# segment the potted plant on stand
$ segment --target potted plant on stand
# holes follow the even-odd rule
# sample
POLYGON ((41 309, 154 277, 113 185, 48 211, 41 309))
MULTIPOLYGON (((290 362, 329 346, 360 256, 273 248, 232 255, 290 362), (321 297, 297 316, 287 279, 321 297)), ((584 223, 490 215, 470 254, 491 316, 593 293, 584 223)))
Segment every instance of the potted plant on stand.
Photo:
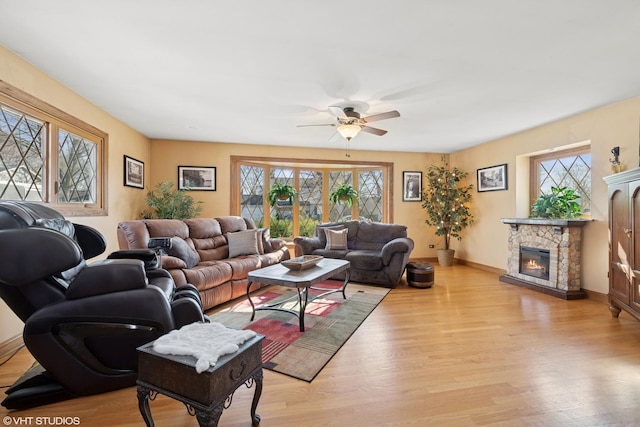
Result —
POLYGON ((427 185, 423 193, 423 200, 422 208, 426 210, 427 216, 425 223, 436 228, 436 236, 444 236, 444 249, 437 249, 438 263, 443 266, 449 266, 453 264, 454 250, 449 248, 451 238, 461 239, 460 232, 475 221, 467 204, 471 201, 473 185, 466 185, 462 182, 469 174, 455 167, 450 169, 445 162, 442 166, 430 165, 426 175, 427 185))
POLYGON ((329 199, 333 204, 343 203, 347 205, 348 207, 352 207, 358 200, 358 194, 356 190, 352 186, 348 184, 342 184, 335 190, 330 194, 329 199))

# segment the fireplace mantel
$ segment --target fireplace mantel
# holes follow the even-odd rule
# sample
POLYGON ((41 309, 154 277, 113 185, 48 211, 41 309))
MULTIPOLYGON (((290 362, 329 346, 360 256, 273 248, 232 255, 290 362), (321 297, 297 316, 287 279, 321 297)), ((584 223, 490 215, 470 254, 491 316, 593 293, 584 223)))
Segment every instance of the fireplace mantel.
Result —
POLYGON ((508 246, 508 263, 507 274, 500 277, 500 281, 525 287, 566 299, 577 299, 586 297, 581 288, 581 251, 582 227, 590 220, 578 219, 513 218, 502 218, 501 222, 510 226, 508 246), (531 277, 520 273, 520 246, 542 249, 550 251, 550 271, 549 279, 531 277))
POLYGON ((558 219, 536 218, 502 218, 501 222, 505 224, 511 224, 520 225, 518 224, 552 226, 561 227, 581 227, 585 225, 589 220, 581 219, 558 219))

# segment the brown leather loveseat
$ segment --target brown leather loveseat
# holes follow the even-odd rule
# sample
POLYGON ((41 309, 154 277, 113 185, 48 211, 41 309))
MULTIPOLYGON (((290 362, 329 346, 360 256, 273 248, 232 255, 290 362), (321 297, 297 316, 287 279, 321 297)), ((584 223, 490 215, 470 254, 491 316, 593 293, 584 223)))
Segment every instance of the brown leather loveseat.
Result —
MULTIPOLYGON (((248 272, 290 259, 288 248, 283 240, 270 238, 269 229, 257 229, 253 220, 236 216, 224 216, 216 218, 196 218, 183 220, 167 219, 150 219, 126 221, 119 223, 117 232, 120 249, 141 249, 154 246, 154 238, 170 238, 170 246, 162 249, 168 254, 161 257, 162 268, 169 271, 177 286, 189 283, 195 285, 201 295, 203 311, 246 294, 248 272)), ((261 285, 255 283, 256 289, 261 285)))

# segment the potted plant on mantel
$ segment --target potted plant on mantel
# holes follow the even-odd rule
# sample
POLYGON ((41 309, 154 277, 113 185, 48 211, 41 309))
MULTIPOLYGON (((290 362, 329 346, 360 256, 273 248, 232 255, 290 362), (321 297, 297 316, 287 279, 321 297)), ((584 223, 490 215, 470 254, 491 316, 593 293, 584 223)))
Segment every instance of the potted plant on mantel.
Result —
POLYGON ((335 190, 330 194, 329 199, 333 204, 343 203, 347 205, 348 207, 352 207, 359 199, 358 193, 351 185, 347 184, 342 184, 335 190))
POLYGON ((445 161, 441 166, 433 165, 429 166, 426 176, 427 184, 423 193, 423 199, 422 208, 426 210, 427 215, 426 224, 436 228, 436 236, 444 236, 444 249, 437 249, 438 263, 443 266, 449 266, 453 264, 454 250, 450 248, 450 241, 452 237, 461 240, 460 232, 475 221, 467 204, 471 201, 473 185, 465 185, 461 182, 469 175, 456 167, 450 169, 445 161))
POLYGON ((268 198, 270 206, 275 206, 279 200, 283 201, 288 200, 288 204, 292 205, 297 195, 297 191, 291 186, 286 184, 278 183, 274 183, 271 187, 268 193, 268 198))
POLYGON ((581 197, 575 191, 566 187, 551 187, 551 194, 543 194, 536 200, 532 206, 532 217, 538 218, 559 219, 571 219, 580 217, 582 214, 581 205, 575 201, 581 197))

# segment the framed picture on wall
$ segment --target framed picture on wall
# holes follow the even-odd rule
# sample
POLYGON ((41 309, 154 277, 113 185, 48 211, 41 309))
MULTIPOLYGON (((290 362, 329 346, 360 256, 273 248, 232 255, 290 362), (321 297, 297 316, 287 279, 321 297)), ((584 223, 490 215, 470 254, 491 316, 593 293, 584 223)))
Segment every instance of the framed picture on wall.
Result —
POLYGON ((403 201, 416 202, 422 201, 422 172, 418 171, 403 171, 403 201))
POLYGON ((124 155, 124 185, 141 189, 144 189, 144 163, 128 156, 124 155))
POLYGON ((186 189, 200 191, 216 191, 216 167, 181 166, 178 166, 178 189, 186 189))
POLYGON ((494 191, 507 190, 507 164, 499 165, 478 169, 477 170, 477 186, 478 192, 494 191))

